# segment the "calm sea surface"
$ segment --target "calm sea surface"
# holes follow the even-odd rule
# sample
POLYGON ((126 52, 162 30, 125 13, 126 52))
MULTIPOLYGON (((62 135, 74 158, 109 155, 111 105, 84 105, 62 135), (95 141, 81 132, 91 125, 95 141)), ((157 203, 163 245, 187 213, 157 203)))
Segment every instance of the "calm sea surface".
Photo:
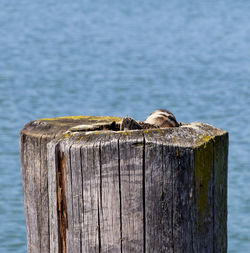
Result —
POLYGON ((175 114, 178 120, 183 122, 202 121, 230 131, 229 171, 229 207, 228 226, 229 252, 250 252, 250 124, 250 1, 182 1, 140 0, 134 1, 94 0, 54 1, 50 0, 36 1, 26 1, 0 0, 0 253, 13 252, 21 253, 26 251, 26 241, 19 157, 19 132, 25 123, 38 118, 75 115, 95 115, 130 116, 142 121, 155 108, 167 108, 175 114))

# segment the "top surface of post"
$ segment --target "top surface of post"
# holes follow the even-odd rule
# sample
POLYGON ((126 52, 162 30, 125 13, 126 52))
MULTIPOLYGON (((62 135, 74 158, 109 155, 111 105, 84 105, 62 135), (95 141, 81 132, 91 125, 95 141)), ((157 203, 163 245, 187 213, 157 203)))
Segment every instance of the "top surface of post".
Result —
POLYGON ((65 116, 67 117, 45 118, 44 118, 32 121, 26 124, 24 127, 21 131, 21 133, 30 135, 34 136, 38 135, 45 134, 48 136, 59 136, 66 131, 73 127, 75 127, 79 125, 86 125, 90 126, 98 124, 109 124, 113 122, 119 122, 123 119, 118 117, 98 116, 65 116))
POLYGON ((26 124, 20 134, 25 134, 31 136, 37 136, 45 135, 49 137, 59 137, 63 139, 67 137, 67 139, 71 136, 73 141, 77 135, 79 141, 79 136, 92 135, 93 139, 97 138, 97 132, 99 136, 101 135, 108 135, 112 134, 112 137, 118 139, 122 136, 126 135, 126 139, 133 139, 138 135, 143 135, 152 142, 163 142, 172 145, 182 147, 196 147, 208 142, 216 136, 227 134, 227 132, 223 130, 204 123, 196 122, 182 125, 178 127, 171 127, 152 129, 131 130, 121 131, 119 129, 122 119, 119 117, 97 116, 74 116, 70 117, 63 117, 43 119, 32 121, 26 124))

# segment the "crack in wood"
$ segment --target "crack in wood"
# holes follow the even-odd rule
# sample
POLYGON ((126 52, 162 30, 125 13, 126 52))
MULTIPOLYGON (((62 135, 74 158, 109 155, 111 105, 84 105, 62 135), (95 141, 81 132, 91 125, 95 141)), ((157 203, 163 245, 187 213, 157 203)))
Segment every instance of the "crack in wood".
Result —
POLYGON ((66 133, 69 132, 80 132, 99 131, 103 131, 107 130, 112 131, 126 131, 130 130, 147 129, 152 129, 159 128, 159 127, 152 124, 146 123, 142 121, 137 121, 132 118, 128 117, 124 117, 121 122, 114 122, 116 121, 110 122, 106 122, 91 124, 84 124, 75 126, 70 128, 66 133))
POLYGON ((143 136, 143 145, 142 168, 142 178, 143 182, 142 182, 143 200, 143 252, 145 253, 146 251, 146 190, 145 186, 146 188, 145 168, 145 158, 146 160, 145 153, 145 144, 146 142, 144 134, 143 136))
POLYGON ((57 181, 57 201, 58 215, 59 235, 59 252, 62 253, 66 253, 66 238, 67 220, 67 216, 66 195, 66 174, 65 176, 66 170, 66 160, 65 156, 63 152, 59 152, 58 155, 58 160, 57 181))
POLYGON ((118 156, 118 175, 119 179, 118 177, 119 183, 119 198, 120 204, 119 202, 120 206, 120 252, 123 253, 123 236, 122 229, 123 231, 122 216, 122 202, 121 185, 121 166, 120 161, 121 163, 120 152, 120 147, 119 138, 117 142, 118 146, 117 144, 118 156))
MULTIPOLYGON (((164 129, 149 131, 132 131, 128 134, 123 132, 97 135, 93 133, 79 141, 72 135, 58 137, 65 131, 79 122, 66 122, 64 126, 56 125, 54 131, 48 132, 48 128, 42 129, 25 129, 20 137, 21 141, 21 157, 23 188, 27 231, 27 248, 30 253, 43 252, 65 253, 69 251, 86 252, 159 252, 227 252, 227 157, 228 137, 226 132, 201 123, 188 124, 176 129, 164 129), (42 193, 42 210, 39 204, 42 193), (78 185, 82 195, 77 193, 78 185), (209 169, 205 166, 209 162, 209 169), (212 148, 211 138, 214 142, 212 148)), ((75 128, 87 131, 92 123, 86 121, 84 126, 75 128)), ((93 129, 104 128, 104 126, 94 124, 93 129)), ((128 129, 134 128, 131 121, 128 125, 128 129)), ((112 123, 106 127, 112 129, 112 123)))
POLYGON ((100 141, 99 146, 99 163, 100 161, 99 167, 100 165, 99 170, 100 183, 99 188, 100 192, 99 192, 98 209, 98 231, 99 247, 99 253, 101 253, 102 249, 102 243, 101 226, 101 211, 103 210, 102 199, 102 154, 101 147, 102 143, 100 141))

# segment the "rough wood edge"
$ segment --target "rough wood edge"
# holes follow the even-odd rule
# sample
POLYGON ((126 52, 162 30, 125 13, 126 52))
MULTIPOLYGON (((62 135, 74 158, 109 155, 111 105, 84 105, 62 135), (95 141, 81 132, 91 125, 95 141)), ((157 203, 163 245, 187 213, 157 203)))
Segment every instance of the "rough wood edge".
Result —
MULTIPOLYGON (((114 134, 114 136, 115 136, 119 135, 120 137, 124 135, 125 139, 130 136, 130 137, 134 135, 133 134, 137 135, 138 133, 138 131, 143 133, 144 135, 148 134, 149 135, 155 130, 134 130, 136 131, 120 132, 104 132, 98 133, 99 135, 99 139, 103 134, 103 136, 107 134, 108 135, 114 134)), ((209 141, 214 141, 214 135, 212 135, 212 129, 210 135, 201 135, 197 137, 198 139, 196 143, 198 149, 204 145, 208 145, 207 143, 211 142, 209 141)), ((66 136, 66 135, 62 138, 58 140, 59 142, 63 140, 62 139, 73 137, 73 139, 77 140, 76 135, 80 136, 81 134, 78 135, 78 133, 75 135, 74 134, 72 135, 66 136)), ((164 132, 165 132, 164 129, 159 129, 159 131, 155 131, 155 133, 159 133, 159 139, 164 132)), ((224 131, 220 131, 218 136, 221 135, 228 134, 224 131)), ((90 135, 95 134, 93 131, 90 135)), ((59 159, 58 157, 56 158, 56 157, 53 159, 59 159)), ((60 199, 60 197, 59 196, 56 198, 60 199)), ((61 208, 59 206, 59 204, 57 208, 61 208)), ((64 238, 64 236, 61 236, 61 238, 64 238)), ((60 194, 57 192, 58 195, 60 194)), ((58 204, 60 202, 59 200, 58 204)), ((57 219, 60 220, 60 218, 57 219)), ((59 240, 61 239, 59 238, 58 238, 59 240)), ((58 245, 60 245, 59 242, 58 245)))
POLYGON ((64 153, 57 150, 57 154, 58 158, 57 159, 58 163, 57 174, 57 199, 58 215, 59 235, 59 246, 60 244, 59 251, 61 253, 66 253, 66 239, 67 219, 67 211, 65 187, 66 187, 65 176, 65 167, 66 159, 64 153))

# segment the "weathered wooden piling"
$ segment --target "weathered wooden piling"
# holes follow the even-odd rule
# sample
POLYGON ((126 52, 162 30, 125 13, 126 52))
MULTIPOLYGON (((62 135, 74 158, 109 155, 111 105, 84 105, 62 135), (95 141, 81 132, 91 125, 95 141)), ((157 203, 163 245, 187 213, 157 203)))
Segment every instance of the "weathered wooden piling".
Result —
POLYGON ((174 128, 150 129, 144 130, 118 131, 121 118, 111 117, 90 117, 80 116, 38 120, 28 123, 21 132, 20 138, 24 204, 25 208, 28 252, 40 253, 49 252, 59 253, 98 252, 147 253, 170 252, 227 252, 227 162, 228 136, 227 132, 202 123, 193 123, 174 128))

